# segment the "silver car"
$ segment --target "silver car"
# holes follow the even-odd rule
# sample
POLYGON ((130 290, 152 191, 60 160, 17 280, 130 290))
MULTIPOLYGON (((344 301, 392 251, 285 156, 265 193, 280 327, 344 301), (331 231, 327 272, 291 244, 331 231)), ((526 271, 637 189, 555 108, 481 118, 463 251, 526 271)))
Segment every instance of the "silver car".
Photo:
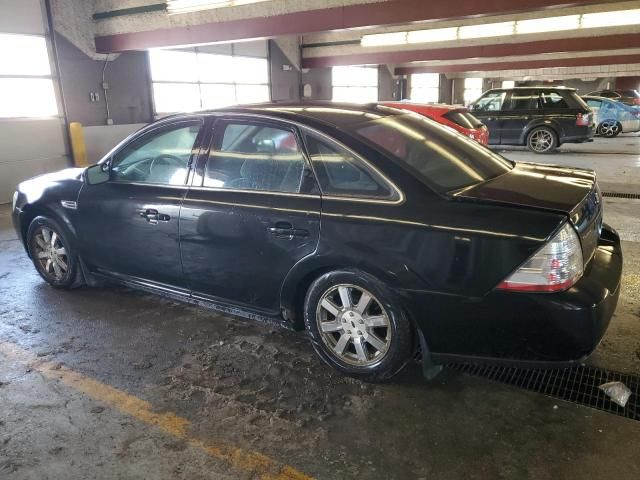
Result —
POLYGON ((584 100, 594 113, 594 122, 596 125, 596 134, 605 137, 614 137, 621 133, 635 132, 640 131, 640 108, 627 105, 618 101, 603 97, 591 96, 583 96, 584 100))

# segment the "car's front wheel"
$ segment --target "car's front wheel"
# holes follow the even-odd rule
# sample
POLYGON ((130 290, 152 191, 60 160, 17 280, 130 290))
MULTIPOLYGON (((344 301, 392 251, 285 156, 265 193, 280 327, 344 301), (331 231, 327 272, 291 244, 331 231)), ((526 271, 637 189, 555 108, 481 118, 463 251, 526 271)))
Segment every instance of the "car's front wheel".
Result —
POLYGON ((527 145, 528 149, 535 153, 549 153, 556 149, 558 145, 558 139, 556 133, 551 128, 545 127, 537 127, 532 130, 527 137, 527 145))
POLYGON ((612 120, 605 120, 599 124, 597 129, 597 133, 602 136, 611 138, 616 136, 621 133, 622 127, 620 123, 616 121, 612 120))
POLYGON ((304 319, 315 350, 326 363, 345 374, 367 381, 383 381, 389 379, 404 367, 412 353, 413 340, 411 324, 392 293, 384 284, 371 275, 357 270, 345 269, 324 274, 311 285, 306 296, 304 306, 304 319))
POLYGON ((54 287, 59 288, 71 288, 77 284, 78 274, 78 261, 66 234, 63 228, 54 220, 46 217, 41 216, 35 218, 29 226, 27 233, 27 243, 30 256, 38 272, 44 280, 54 287))

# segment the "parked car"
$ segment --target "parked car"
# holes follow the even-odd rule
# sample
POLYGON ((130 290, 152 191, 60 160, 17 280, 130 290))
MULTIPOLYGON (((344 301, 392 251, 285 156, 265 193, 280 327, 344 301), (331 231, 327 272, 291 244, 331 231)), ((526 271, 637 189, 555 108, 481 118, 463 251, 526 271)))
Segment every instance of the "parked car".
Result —
POLYGON ((578 143, 592 141, 594 133, 593 115, 589 108, 573 89, 561 87, 517 87, 505 89, 490 89, 469 106, 473 114, 489 127, 489 145, 524 145, 536 153, 548 153, 564 143, 578 143))
POLYGON ((382 104, 391 107, 415 112, 432 119, 455 130, 484 145, 488 145, 489 132, 486 126, 478 119, 470 113, 466 107, 443 104, 422 104, 403 101, 401 102, 382 102, 382 104))
POLYGON ((596 134, 606 137, 614 137, 621 133, 627 133, 640 131, 640 108, 630 106, 608 98, 593 96, 584 96, 583 99, 595 114, 594 122, 596 125, 596 134))
POLYGON ((344 373, 367 380, 382 380, 394 375, 420 351, 424 366, 468 359, 560 365, 583 360, 599 343, 615 309, 620 289, 622 256, 619 235, 602 221, 602 201, 593 170, 513 162, 435 122, 388 107, 324 103, 256 105, 165 117, 127 138, 96 165, 43 175, 21 183, 14 197, 12 213, 15 228, 40 276, 53 287, 66 288, 109 280, 195 302, 232 313, 306 329, 315 350, 326 363, 344 373))
POLYGON ((629 105, 633 105, 640 106, 640 93, 638 90, 630 89, 623 90, 604 90, 592 92, 586 96, 590 96, 603 97, 618 101, 625 104, 629 105))

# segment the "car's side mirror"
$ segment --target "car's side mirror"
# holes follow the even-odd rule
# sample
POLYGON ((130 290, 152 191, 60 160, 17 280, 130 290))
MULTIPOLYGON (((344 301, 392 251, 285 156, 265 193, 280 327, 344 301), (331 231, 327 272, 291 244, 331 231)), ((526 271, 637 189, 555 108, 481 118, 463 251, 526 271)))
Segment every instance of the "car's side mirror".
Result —
POLYGON ((103 183, 107 182, 110 178, 110 167, 109 162, 105 162, 100 164, 96 164, 88 167, 85 171, 85 175, 84 176, 85 180, 88 185, 94 185, 103 183))

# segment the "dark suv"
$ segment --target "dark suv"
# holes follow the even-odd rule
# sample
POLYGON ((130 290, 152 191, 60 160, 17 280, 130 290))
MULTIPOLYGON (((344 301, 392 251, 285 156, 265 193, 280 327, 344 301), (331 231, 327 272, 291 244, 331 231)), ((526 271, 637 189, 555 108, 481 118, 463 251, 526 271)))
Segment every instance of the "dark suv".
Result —
POLYGON ((581 143, 593 140, 594 131, 593 114, 585 102, 579 97, 574 89, 559 87, 518 87, 507 89, 492 89, 486 92, 470 106, 472 112, 490 129, 489 144, 498 145, 525 145, 534 153, 548 153, 563 143, 581 143))

